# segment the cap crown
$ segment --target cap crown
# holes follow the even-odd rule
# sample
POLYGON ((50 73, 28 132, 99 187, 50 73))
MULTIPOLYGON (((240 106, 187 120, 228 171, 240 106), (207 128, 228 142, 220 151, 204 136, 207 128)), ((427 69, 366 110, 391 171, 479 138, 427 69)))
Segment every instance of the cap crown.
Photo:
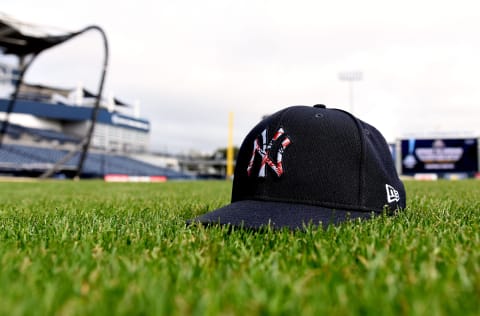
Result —
POLYGON ((241 146, 236 164, 232 194, 232 202, 244 200, 258 200, 297 203, 321 206, 336 209, 345 209, 381 212, 385 206, 392 210, 405 207, 405 191, 395 169, 388 145, 382 135, 375 128, 344 111, 319 107, 293 106, 271 115, 255 126, 247 136, 241 146))

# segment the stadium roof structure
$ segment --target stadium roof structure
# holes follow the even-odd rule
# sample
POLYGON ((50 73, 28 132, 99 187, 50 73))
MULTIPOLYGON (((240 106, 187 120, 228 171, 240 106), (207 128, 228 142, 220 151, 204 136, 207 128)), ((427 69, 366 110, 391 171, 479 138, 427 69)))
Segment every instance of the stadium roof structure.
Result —
MULTIPOLYGON (((18 21, 4 14, 0 13, 0 54, 10 55, 14 55, 18 56, 20 65, 20 75, 6 112, 6 118, 3 123, 0 133, 0 148, 3 141, 3 136, 8 126, 9 115, 13 110, 17 96, 25 74, 29 67, 38 55, 45 50, 71 39, 76 36, 91 30, 96 30, 101 34, 103 41, 105 54, 104 59, 95 106, 92 110, 91 123, 87 134, 81 145, 82 151, 77 170, 77 178, 80 176, 89 147, 97 118, 105 79, 108 66, 108 54, 109 56, 108 42, 104 31, 98 26, 94 25, 85 27, 84 29, 74 32, 67 32, 61 33, 55 32, 53 28, 48 28, 18 21)), ((56 166, 54 166, 51 171, 53 172, 56 166)))
MULTIPOLYGON (((117 98, 113 98, 115 105, 118 106, 131 107, 131 105, 122 101, 117 98)), ((85 97, 96 98, 99 96, 95 94, 84 88, 83 89, 83 93, 85 97)))
MULTIPOLYGON (((21 92, 23 90, 32 89, 36 90, 40 92, 42 91, 54 92, 65 97, 75 90, 75 88, 69 88, 50 86, 39 84, 34 84, 22 82, 20 88, 21 92)), ((82 87, 82 92, 84 97, 91 98, 98 98, 98 95, 82 87)), ((130 108, 133 106, 115 97, 113 100, 116 106, 120 106, 130 108)))
POLYGON ((53 28, 42 27, 18 21, 4 14, 0 14, 0 48, 3 54, 10 54, 18 56, 25 56, 31 54, 37 54, 42 51, 64 42, 78 34, 78 32, 65 32, 61 34, 53 28))

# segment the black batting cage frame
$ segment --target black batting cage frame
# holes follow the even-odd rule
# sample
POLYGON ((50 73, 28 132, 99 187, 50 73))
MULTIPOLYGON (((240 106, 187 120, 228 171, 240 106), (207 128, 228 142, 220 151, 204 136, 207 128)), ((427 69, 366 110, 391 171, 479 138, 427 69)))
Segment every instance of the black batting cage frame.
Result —
POLYGON ((91 117, 91 122, 87 134, 81 142, 78 149, 61 159, 48 171, 43 174, 42 177, 48 177, 52 175, 60 165, 67 161, 77 152, 81 150, 80 158, 77 166, 75 178, 79 178, 82 172, 84 163, 89 149, 93 133, 99 110, 108 64, 109 53, 108 42, 105 32, 98 26, 94 25, 88 26, 76 32, 70 32, 60 35, 50 35, 46 34, 38 35, 41 32, 27 32, 24 30, 26 26, 31 29, 40 30, 42 27, 20 22, 4 15, 0 15, 0 53, 6 55, 14 55, 18 57, 19 63, 19 71, 18 80, 15 80, 15 89, 9 101, 5 115, 5 119, 0 130, 0 148, 2 147, 3 139, 9 124, 9 117, 14 108, 23 79, 27 71, 38 55, 48 49, 65 42, 79 35, 89 31, 98 31, 101 35, 104 47, 104 59, 95 104, 92 110, 91 117))

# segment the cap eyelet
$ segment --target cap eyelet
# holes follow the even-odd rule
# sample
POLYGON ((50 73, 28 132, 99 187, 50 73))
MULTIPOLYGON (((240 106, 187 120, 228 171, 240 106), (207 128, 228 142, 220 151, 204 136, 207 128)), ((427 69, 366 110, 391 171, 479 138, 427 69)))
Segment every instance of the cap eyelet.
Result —
POLYGON ((324 114, 320 113, 316 113, 315 116, 317 118, 323 118, 324 116, 324 114))

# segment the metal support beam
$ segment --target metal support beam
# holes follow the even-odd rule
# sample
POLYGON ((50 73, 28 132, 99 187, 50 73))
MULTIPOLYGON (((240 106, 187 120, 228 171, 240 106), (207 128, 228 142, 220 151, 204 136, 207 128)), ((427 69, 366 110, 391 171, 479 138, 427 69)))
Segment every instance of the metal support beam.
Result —
POLYGON ((86 136, 79 161, 77 167, 77 171, 74 179, 79 179, 82 172, 85 160, 89 149, 97 118, 100 106, 101 96, 102 96, 105 79, 108 66, 109 52, 108 43, 106 35, 104 31, 100 27, 96 26, 91 26, 86 28, 81 32, 85 32, 90 30, 94 30, 99 31, 101 35, 103 40, 104 48, 104 61, 101 75, 101 79, 99 84, 96 102, 94 107, 92 111, 91 120, 88 132, 86 136))

